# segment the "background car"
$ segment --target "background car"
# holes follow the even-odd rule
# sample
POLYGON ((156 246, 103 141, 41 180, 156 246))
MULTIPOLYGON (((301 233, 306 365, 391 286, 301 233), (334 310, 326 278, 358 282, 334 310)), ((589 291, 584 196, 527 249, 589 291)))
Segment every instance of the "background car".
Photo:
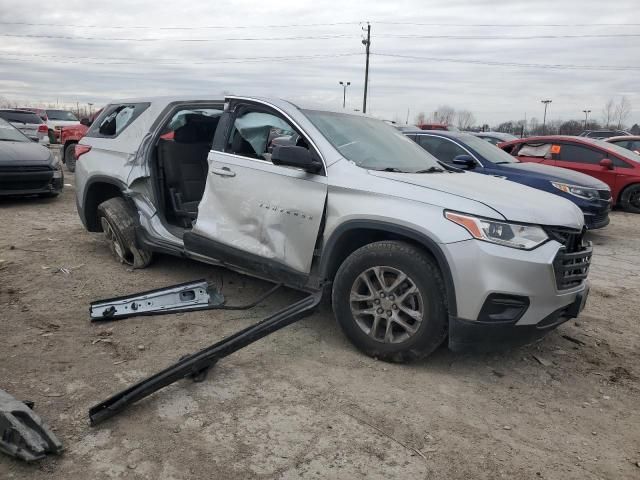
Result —
POLYGON ((606 184, 587 175, 580 174, 563 169, 538 165, 524 164, 495 146, 476 136, 462 132, 426 131, 415 131, 404 133, 441 161, 449 165, 487 175, 498 177, 561 196, 572 201, 582 210, 587 228, 592 229, 602 228, 609 223, 608 213, 611 205, 611 191, 606 184))
POLYGON ((622 136, 631 135, 627 132, 622 130, 609 130, 603 129, 599 130, 585 130, 578 136, 583 137, 599 139, 603 139, 616 136, 622 136))
POLYGON ((458 129, 454 126, 446 124, 439 123, 435 123, 431 122, 432 123, 422 123, 417 125, 418 128, 422 130, 434 130, 453 131, 457 131, 458 129))
POLYGON ((36 114, 25 110, 9 109, 0 110, 0 118, 1 118, 7 121, 30 139, 47 146, 50 143, 48 133, 48 128, 45 122, 36 114))
POLYGON ((80 124, 80 122, 76 116, 70 111, 57 109, 48 109, 28 107, 25 107, 20 109, 35 113, 47 124, 50 141, 53 143, 60 141, 61 128, 67 126, 80 124))
POLYGON ((623 136, 611 137, 604 140, 607 142, 632 151, 637 154, 640 154, 640 136, 626 135, 628 136, 623 136))
POLYGON ((640 213, 640 155, 612 143, 608 143, 602 140, 581 137, 563 136, 543 136, 526 138, 501 144, 500 147, 523 162, 532 162, 561 167, 590 175, 606 183, 611 188, 613 205, 619 205, 624 209, 631 212, 640 213))
POLYGON ((58 160, 54 158, 50 150, 32 141, 4 119, 0 119, 0 196, 34 195, 47 196, 57 196, 63 188, 64 182, 62 169, 58 160))
POLYGON ((493 144, 496 145, 500 143, 510 141, 519 138, 509 133, 497 132, 467 132, 493 144))

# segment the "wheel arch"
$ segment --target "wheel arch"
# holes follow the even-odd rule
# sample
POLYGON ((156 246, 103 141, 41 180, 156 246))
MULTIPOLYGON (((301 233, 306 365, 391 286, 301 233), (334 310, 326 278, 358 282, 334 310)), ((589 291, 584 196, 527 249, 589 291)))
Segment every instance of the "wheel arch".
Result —
POLYGON ((71 140, 66 140, 63 146, 62 151, 62 157, 63 163, 66 163, 67 158, 66 157, 66 150, 69 145, 75 144, 79 143, 77 139, 73 139, 71 140))
POLYGON ((457 315, 455 288, 451 271, 445 256, 438 244, 432 239, 426 235, 407 227, 383 221, 373 220, 351 220, 338 226, 323 246, 318 269, 321 280, 333 280, 339 267, 346 258, 357 249, 374 242, 386 240, 396 240, 403 241, 419 247, 426 252, 434 259, 442 274, 445 285, 449 315, 457 315))
POLYGON ((120 182, 109 177, 98 176, 89 180, 85 188, 82 206, 82 214, 84 218, 84 223, 88 231, 93 232, 101 232, 102 228, 99 222, 97 213, 98 207, 101 203, 114 197, 124 197, 123 193, 125 186, 120 182))
POLYGON ((633 180, 620 189, 620 191, 616 200, 616 205, 620 205, 623 196, 627 190, 631 188, 636 186, 640 186, 640 181, 637 180, 633 180))

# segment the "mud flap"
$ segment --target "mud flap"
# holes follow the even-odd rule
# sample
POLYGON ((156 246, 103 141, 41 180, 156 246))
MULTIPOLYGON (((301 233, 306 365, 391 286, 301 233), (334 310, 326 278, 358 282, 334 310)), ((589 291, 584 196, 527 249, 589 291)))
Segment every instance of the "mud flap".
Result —
POLYGON ((58 454, 62 452, 63 448, 62 444, 44 422, 30 409, 32 405, 19 401, 5 391, 0 389, 0 451, 16 458, 29 462, 44 458, 49 453, 58 454))

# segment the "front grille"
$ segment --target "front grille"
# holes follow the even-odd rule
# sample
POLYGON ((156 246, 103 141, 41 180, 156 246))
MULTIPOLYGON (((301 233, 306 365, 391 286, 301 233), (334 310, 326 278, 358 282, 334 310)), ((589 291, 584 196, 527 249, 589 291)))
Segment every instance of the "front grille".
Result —
POLYGON ((598 190, 599 196, 600 199, 605 200, 610 200, 612 195, 611 196, 611 191, 607 189, 608 190, 598 190))
POLYGON ((587 278, 592 254, 592 250, 591 243, 584 241, 584 236, 585 230, 579 231, 564 228, 550 227, 546 229, 549 236, 563 245, 556 255, 553 264, 557 286, 558 290, 564 290, 578 286, 587 278))

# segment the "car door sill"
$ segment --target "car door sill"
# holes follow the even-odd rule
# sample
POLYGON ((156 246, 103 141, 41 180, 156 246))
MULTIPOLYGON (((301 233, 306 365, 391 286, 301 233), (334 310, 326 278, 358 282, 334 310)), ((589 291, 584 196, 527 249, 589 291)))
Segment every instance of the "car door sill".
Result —
POLYGON ((186 255, 195 259, 209 263, 217 263, 233 270, 256 277, 271 281, 275 281, 297 289, 310 290, 318 290, 310 287, 309 275, 291 268, 277 261, 264 258, 202 236, 193 232, 185 232, 183 238, 186 255))

